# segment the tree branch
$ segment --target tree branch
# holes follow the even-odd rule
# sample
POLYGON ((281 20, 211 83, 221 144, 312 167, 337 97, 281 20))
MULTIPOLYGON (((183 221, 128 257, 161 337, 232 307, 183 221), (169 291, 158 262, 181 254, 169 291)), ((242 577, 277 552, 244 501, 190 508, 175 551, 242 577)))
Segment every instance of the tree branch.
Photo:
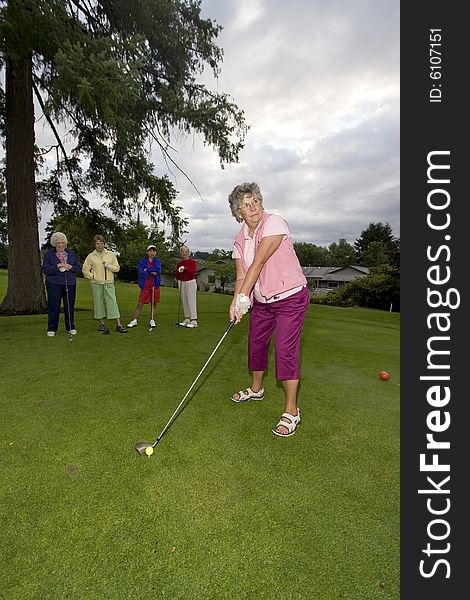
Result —
POLYGON ((44 102, 36 85, 33 80, 33 89, 36 97, 43 111, 43 113, 51 128, 63 155, 65 165, 67 169, 72 187, 74 189, 76 197, 81 200, 88 204, 87 200, 84 197, 81 193, 79 187, 75 181, 74 175, 70 165, 67 153, 63 145, 55 125, 49 115, 45 106, 44 102))
POLYGON ((82 12, 88 21, 89 25, 100 31, 103 33, 107 33, 107 30, 103 26, 99 19, 93 11, 93 6, 86 7, 86 0, 84 4, 78 0, 68 0, 69 5, 71 4, 75 6, 78 11, 82 12))
POLYGON ((171 173, 170 167, 168 166, 167 159, 170 161, 187 180, 192 186, 201 199, 201 200, 205 201, 202 195, 195 184, 187 174, 184 170, 182 170, 179 166, 172 158, 169 154, 167 150, 163 145, 157 138, 153 132, 146 123, 144 126, 148 133, 154 140, 160 148, 164 157, 165 162, 171 173))
POLYGON ((59 148, 58 147, 58 145, 52 145, 47 149, 43 149, 40 153, 38 150, 37 154, 36 152, 37 156, 43 156, 49 153, 51 150, 59 148))

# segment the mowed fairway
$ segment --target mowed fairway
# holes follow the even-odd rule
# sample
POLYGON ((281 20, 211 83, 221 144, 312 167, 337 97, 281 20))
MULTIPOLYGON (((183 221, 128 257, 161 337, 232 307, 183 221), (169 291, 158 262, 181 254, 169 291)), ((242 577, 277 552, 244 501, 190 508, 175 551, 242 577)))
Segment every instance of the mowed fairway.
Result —
MULTIPOLYGON (((236 405, 229 400, 232 393, 251 384, 246 366, 248 318, 230 331, 188 398, 188 402, 148 459, 134 450, 136 441, 154 442, 227 328, 230 296, 198 292, 199 329, 190 330, 173 326, 178 316, 178 289, 162 288, 156 330, 148 332, 149 307, 145 307, 138 327, 125 335, 112 331, 108 337, 97 332, 88 282, 79 279, 75 339, 68 343, 61 315, 60 330, 54 339, 46 336, 47 316, 0 317, 0 435, 1 493, 0 599, 30 600, 267 599, 343 600, 399 599, 399 314, 377 311, 311 305, 303 328, 299 404, 303 421, 294 437, 282 440, 271 433, 283 409, 283 391, 274 378, 273 355, 265 382, 265 401, 236 405), (378 378, 381 369, 391 373, 388 382, 378 378)), ((130 321, 138 294, 137 285, 116 283, 123 325, 130 321)), ((0 294, 5 295, 7 274, 0 270, 0 294)))

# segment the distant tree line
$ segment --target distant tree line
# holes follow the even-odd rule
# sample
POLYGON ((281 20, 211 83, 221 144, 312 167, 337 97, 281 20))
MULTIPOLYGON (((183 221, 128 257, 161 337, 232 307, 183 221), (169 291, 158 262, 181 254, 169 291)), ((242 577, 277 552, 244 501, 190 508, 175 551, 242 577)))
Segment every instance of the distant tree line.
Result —
POLYGON ((343 238, 327 247, 319 246, 311 243, 301 242, 294 242, 294 247, 300 262, 303 267, 314 266, 318 267, 325 266, 339 266, 357 265, 371 268, 386 265, 399 269, 400 265, 400 240, 394 236, 389 224, 375 223, 370 223, 367 229, 363 230, 359 238, 351 245, 343 238))
POLYGON ((400 311, 400 239, 393 236, 392 230, 389 224, 375 223, 370 223, 353 245, 348 244, 344 239, 339 240, 338 244, 334 243, 326 248, 304 243, 293 243, 302 266, 329 266, 336 267, 352 265, 368 267, 371 273, 366 277, 357 279, 322 297, 315 298, 315 302, 348 307, 357 306, 387 310, 400 311))

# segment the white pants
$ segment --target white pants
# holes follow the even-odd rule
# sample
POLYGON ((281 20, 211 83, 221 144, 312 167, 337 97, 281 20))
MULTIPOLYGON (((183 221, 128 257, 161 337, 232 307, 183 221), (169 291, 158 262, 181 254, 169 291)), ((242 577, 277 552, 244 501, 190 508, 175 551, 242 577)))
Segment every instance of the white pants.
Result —
POLYGON ((196 279, 188 281, 179 281, 180 290, 181 298, 183 306, 184 317, 193 320, 197 320, 196 298, 197 284, 196 279))

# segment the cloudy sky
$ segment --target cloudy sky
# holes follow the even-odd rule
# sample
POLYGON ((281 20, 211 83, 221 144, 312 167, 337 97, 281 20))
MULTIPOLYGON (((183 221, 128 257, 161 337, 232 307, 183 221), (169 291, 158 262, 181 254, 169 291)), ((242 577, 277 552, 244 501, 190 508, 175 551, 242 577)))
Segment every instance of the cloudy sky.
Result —
MULTIPOLYGON (((287 218, 294 241, 326 246, 343 238, 352 244, 372 222, 389 223, 395 236, 399 236, 399 0, 206 0, 202 0, 202 14, 224 27, 216 43, 225 51, 219 79, 203 78, 207 85, 227 94, 245 113, 249 129, 239 162, 221 169, 217 154, 196 136, 174 140, 172 158, 197 186, 202 199, 183 175, 173 168, 169 175, 179 191, 177 204, 183 207, 182 215, 189 219, 187 242, 192 250, 230 249, 239 226, 229 212, 227 197, 236 184, 246 181, 258 181, 264 196, 264 208, 287 218)), ((156 171, 162 173, 162 156, 155 153, 156 171)))
POLYGON ((187 240, 192 250, 229 249, 239 226, 229 212, 227 196, 236 184, 246 181, 257 181, 263 193, 265 209, 282 215, 287 219, 294 240, 325 246, 344 238, 352 244, 372 222, 389 223, 395 236, 399 236, 399 0, 202 0, 203 16, 214 19, 224 28, 218 42, 224 51, 221 76, 210 84, 229 94, 244 112, 250 128, 238 164, 220 168, 218 157, 213 150, 204 147, 198 138, 180 140, 173 158, 192 179, 203 196, 203 201, 181 174, 174 170, 172 178, 179 191, 178 202, 189 221, 187 240))

